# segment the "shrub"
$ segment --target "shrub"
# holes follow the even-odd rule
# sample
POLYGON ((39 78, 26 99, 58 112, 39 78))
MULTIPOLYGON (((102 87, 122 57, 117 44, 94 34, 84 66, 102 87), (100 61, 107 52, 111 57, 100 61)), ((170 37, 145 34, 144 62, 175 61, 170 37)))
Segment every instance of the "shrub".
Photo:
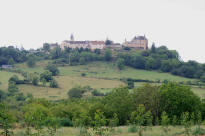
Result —
POLYGON ((57 67, 58 66, 52 65, 48 65, 46 68, 46 70, 50 71, 52 74, 52 76, 55 76, 59 75, 59 71, 57 67))
POLYGON ((71 88, 68 92, 69 99, 70 98, 81 98, 83 95, 85 91, 82 87, 78 86, 71 88))
POLYGON ((86 73, 81 73, 82 78, 83 77, 86 76, 86 73))
POLYGON ((50 87, 54 88, 58 88, 58 84, 56 80, 54 79, 50 81, 50 87))
POLYGON ((39 82, 39 80, 38 76, 33 76, 32 80, 32 84, 35 86, 37 86, 39 82))
POLYGON ((50 71, 46 71, 40 74, 40 81, 43 81, 45 78, 46 82, 48 82, 53 79, 52 74, 50 71))
POLYGON ((31 58, 30 57, 27 61, 27 66, 29 67, 33 67, 37 64, 36 63, 35 59, 31 58))

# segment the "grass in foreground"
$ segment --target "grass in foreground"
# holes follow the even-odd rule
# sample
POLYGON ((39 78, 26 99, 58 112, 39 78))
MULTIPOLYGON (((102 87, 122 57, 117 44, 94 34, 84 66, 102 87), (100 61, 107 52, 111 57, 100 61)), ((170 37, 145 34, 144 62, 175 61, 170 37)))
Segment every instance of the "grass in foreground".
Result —
MULTIPOLYGON (((60 128, 57 133, 56 136, 80 136, 80 130, 79 128, 69 127, 62 127, 64 128, 60 128)), ((135 132, 131 132, 129 131, 129 127, 127 126, 121 126, 123 127, 119 127, 115 128, 115 130, 112 135, 113 136, 135 136, 138 134, 135 132)), ((148 130, 143 133, 143 136, 162 136, 160 135, 164 134, 162 130, 161 126, 153 126, 155 127, 148 128, 148 130)), ((184 130, 183 126, 174 126, 176 127, 170 126, 171 131, 170 129, 169 135, 171 136, 175 135, 176 136, 186 136, 181 134, 179 133, 182 133, 184 130)), ((21 130, 22 132, 22 129, 16 129, 15 132, 16 134, 20 133, 21 130)), ((192 131, 194 131, 196 127, 194 127, 196 126, 192 127, 192 131)), ((204 130, 205 126, 202 126, 202 127, 204 130)), ((47 135, 46 135, 44 136, 49 136, 47 135)))

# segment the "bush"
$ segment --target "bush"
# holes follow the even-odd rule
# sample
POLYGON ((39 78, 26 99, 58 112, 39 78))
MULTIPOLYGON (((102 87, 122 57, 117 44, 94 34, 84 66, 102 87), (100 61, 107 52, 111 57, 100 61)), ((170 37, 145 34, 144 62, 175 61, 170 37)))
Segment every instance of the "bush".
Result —
POLYGON ((81 73, 82 78, 83 77, 86 76, 86 73, 81 73))
POLYGON ((104 96, 104 94, 99 92, 100 91, 94 90, 91 92, 93 96, 104 96))
POLYGON ((36 63, 35 59, 31 58, 30 57, 27 61, 27 66, 29 67, 33 67, 37 64, 36 63))
POLYGON ((78 86, 71 88, 68 92, 69 99, 70 98, 82 98, 83 95, 85 91, 82 87, 78 86))
POLYGON ((58 84, 56 80, 54 79, 50 81, 50 87, 54 88, 58 88, 58 84))
POLYGON ((39 80, 38 76, 34 76, 32 79, 32 84, 35 86, 37 86, 39 82, 39 80))
POLYGON ((19 79, 17 75, 13 75, 9 80, 9 82, 14 82, 15 83, 19 81, 19 79))
POLYGON ((46 70, 50 71, 52 74, 52 76, 55 76, 59 75, 59 71, 57 67, 58 66, 52 65, 48 65, 46 68, 46 70))
POLYGON ((127 81, 127 85, 129 89, 133 89, 134 87, 134 82, 132 81, 127 81))
POLYGON ((52 74, 51 72, 47 71, 46 71, 40 74, 40 81, 43 81, 45 78, 46 82, 48 82, 53 79, 52 74))

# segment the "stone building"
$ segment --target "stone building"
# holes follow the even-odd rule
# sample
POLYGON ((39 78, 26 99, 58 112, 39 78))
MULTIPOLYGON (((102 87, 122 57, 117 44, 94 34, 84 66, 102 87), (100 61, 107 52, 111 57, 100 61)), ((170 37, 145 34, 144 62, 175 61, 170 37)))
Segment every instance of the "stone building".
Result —
POLYGON ((136 36, 130 41, 129 41, 124 40, 126 41, 122 44, 126 47, 135 48, 137 49, 146 50, 148 49, 148 39, 144 36, 140 36, 136 37, 136 36))
POLYGON ((71 49, 80 48, 86 49, 87 48, 93 50, 97 49, 101 49, 101 50, 105 48, 106 46, 105 47, 105 42, 103 41, 76 41, 75 42, 74 37, 72 34, 69 41, 67 40, 63 41, 60 45, 60 48, 63 49, 66 47, 73 48, 71 49))

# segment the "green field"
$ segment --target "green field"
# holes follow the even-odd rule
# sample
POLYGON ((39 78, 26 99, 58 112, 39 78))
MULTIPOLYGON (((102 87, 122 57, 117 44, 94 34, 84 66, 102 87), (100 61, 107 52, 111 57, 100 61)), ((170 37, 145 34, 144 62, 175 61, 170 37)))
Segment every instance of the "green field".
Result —
MULTIPOLYGON (((68 90, 76 85, 86 86, 87 85, 91 86, 92 88, 100 90, 102 92, 108 92, 113 88, 118 87, 125 84, 118 79, 124 78, 145 79, 154 81, 159 80, 161 81, 166 80, 181 82, 192 81, 196 80, 172 75, 168 73, 162 73, 155 71, 149 71, 136 69, 126 66, 124 70, 118 70, 114 63, 108 62, 91 62, 86 65, 70 66, 60 66, 59 68, 60 72, 60 76, 55 77, 60 87, 56 89, 47 87, 40 86, 26 85, 18 85, 19 88, 24 94, 31 93, 35 96, 33 97, 41 98, 45 98, 54 100, 59 99, 63 99, 67 98, 67 94, 68 90), (86 76, 84 78, 80 75, 85 72, 86 76)), ((19 69, 32 73, 36 72, 41 73, 45 71, 45 67, 52 61, 39 61, 34 68, 28 68, 25 63, 15 65, 19 69)), ((201 97, 205 98, 205 88, 192 87, 194 92, 201 97)), ((8 78, 3 78, 2 86, 7 87, 6 84, 9 76, 1 75, 8 78)), ((138 87, 145 83, 135 83, 135 87, 138 87)))
POLYGON ((151 71, 135 69, 130 67, 127 67, 123 70, 118 70, 116 66, 112 63, 108 62, 93 62, 86 65, 71 66, 61 67, 59 68, 61 72, 60 74, 66 76, 64 75, 73 76, 80 76, 82 72, 83 73, 87 73, 86 74, 87 77, 102 78, 109 78, 113 79, 128 78, 143 79, 154 80, 152 81, 158 80, 158 79, 162 81, 166 79, 166 80, 175 81, 193 81, 193 79, 190 79, 172 75, 168 73, 162 73, 155 71, 151 71))
POLYGON ((92 78, 82 77, 63 76, 58 76, 54 78, 57 80, 57 81, 59 85, 59 88, 40 87, 39 86, 27 85, 18 85, 18 86, 20 90, 21 91, 26 94, 28 93, 32 93, 34 97, 39 98, 45 98, 54 100, 59 99, 64 99, 68 98, 67 94, 68 90, 77 85, 85 86, 88 85, 95 89, 106 91, 106 90, 110 90, 113 88, 118 87, 125 84, 123 82, 115 80, 109 80, 92 78))

